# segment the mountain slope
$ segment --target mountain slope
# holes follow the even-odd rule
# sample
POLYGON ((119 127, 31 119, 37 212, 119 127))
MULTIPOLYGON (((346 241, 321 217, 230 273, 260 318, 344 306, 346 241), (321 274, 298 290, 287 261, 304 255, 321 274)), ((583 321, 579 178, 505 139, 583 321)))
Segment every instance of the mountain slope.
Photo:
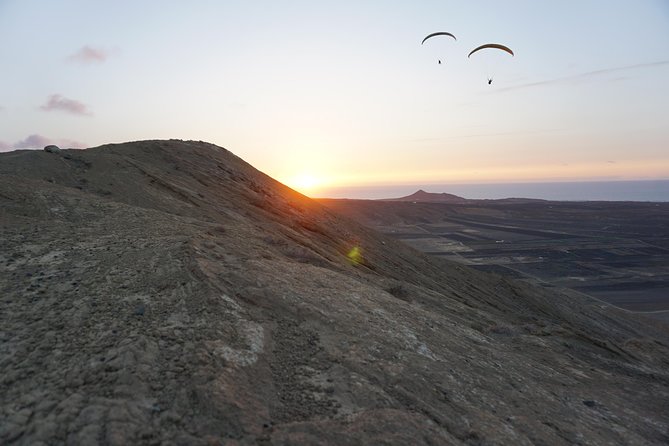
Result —
POLYGON ((666 329, 585 300, 559 295, 429 257, 346 219, 269 178, 224 149, 201 142, 145 141, 56 153, 22 151, 0 155, 0 241, 0 443, 201 444, 662 444, 668 442, 669 336, 666 329))

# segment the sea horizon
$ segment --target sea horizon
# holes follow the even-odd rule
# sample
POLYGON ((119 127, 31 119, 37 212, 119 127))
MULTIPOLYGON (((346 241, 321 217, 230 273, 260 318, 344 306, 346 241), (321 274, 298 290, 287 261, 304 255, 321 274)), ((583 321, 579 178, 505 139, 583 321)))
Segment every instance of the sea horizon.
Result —
POLYGON ((447 193, 470 199, 493 199, 520 198, 541 199, 555 201, 626 201, 649 202, 669 202, 669 179, 665 180, 637 180, 550 182, 455 184, 454 183, 393 185, 359 186, 329 188, 313 196, 320 198, 381 199, 397 198, 410 195, 419 190, 434 193, 447 193))

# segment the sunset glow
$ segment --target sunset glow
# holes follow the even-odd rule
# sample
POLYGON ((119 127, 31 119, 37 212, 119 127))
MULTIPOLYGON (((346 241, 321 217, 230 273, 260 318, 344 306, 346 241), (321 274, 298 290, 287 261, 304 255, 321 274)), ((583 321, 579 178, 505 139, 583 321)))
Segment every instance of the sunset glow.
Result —
POLYGON ((322 184, 322 181, 314 175, 307 173, 302 173, 289 178, 285 182, 288 186, 306 195, 309 195, 316 191, 322 184))

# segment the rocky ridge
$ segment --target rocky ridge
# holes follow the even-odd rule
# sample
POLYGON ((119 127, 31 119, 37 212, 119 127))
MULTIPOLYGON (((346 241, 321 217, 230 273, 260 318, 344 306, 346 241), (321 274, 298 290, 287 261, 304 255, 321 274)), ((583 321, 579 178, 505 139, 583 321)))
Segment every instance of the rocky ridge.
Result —
POLYGON ((0 155, 0 444, 666 444, 669 440, 669 334, 666 327, 584 299, 564 296, 427 256, 342 217, 264 175, 226 150, 208 143, 170 140, 107 145, 83 151, 65 150, 56 153, 20 151, 0 155))

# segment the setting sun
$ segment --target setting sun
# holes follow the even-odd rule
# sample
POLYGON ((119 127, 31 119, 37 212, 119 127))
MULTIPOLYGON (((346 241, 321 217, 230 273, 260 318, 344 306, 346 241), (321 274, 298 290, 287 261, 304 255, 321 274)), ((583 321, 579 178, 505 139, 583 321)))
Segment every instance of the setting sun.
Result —
POLYGON ((307 173, 301 173, 290 178, 286 180, 286 184, 290 187, 293 188, 302 193, 308 194, 308 193, 312 192, 321 185, 322 185, 322 181, 314 175, 307 173))

